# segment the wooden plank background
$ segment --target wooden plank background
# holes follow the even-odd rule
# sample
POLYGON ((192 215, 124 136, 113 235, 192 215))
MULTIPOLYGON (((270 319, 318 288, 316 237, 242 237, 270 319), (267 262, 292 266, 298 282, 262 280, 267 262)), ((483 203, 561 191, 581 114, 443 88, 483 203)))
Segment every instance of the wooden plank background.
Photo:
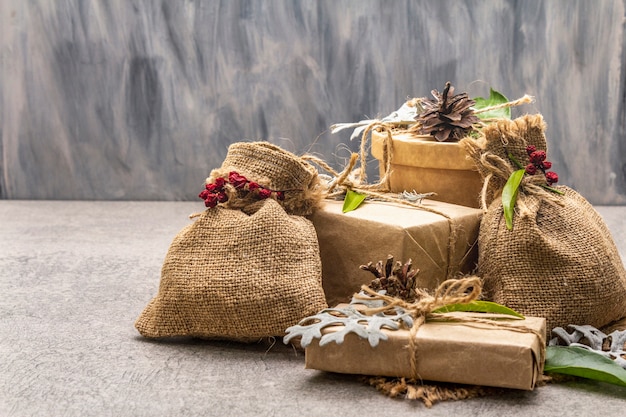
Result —
POLYGON ((432 88, 442 89, 446 80, 472 96, 487 95, 490 85, 513 99, 527 93, 536 97, 536 102, 513 112, 517 114, 542 112, 548 124, 549 156, 563 183, 572 186, 595 204, 626 204, 625 0, 524 0, 268 1, 258 0, 198 1, 158 1, 4 0, 0 5, 0 199, 100 199, 177 200, 194 199, 210 169, 219 166, 230 143, 243 140, 268 140, 294 152, 315 152, 338 168, 355 144, 348 141, 349 133, 329 135, 330 124, 389 114, 408 98, 428 95, 432 88))

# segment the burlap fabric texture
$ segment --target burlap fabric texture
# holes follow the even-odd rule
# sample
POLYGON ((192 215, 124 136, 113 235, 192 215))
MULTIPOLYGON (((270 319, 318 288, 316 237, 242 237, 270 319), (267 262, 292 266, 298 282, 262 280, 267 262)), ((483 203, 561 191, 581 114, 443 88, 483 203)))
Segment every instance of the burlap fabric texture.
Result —
MULTIPOLYGON (((225 159, 220 168, 212 170, 206 182, 211 184, 217 177, 227 178, 230 172, 233 171, 270 189, 284 191, 285 198, 280 203, 288 214, 305 215, 312 214, 320 205, 326 193, 325 187, 322 185, 315 167, 300 157, 268 142, 239 142, 230 145, 225 159)), ((231 187, 227 189, 229 200, 223 204, 226 208, 240 209, 256 201, 255 196, 236 190, 231 187)))
POLYGON ((499 121, 483 129, 483 136, 479 142, 469 138, 463 141, 485 180, 482 199, 486 212, 482 219, 479 234, 479 257, 477 274, 484 279, 484 291, 487 298, 512 308, 524 314, 546 318, 548 331, 558 326, 564 327, 569 324, 588 324, 599 328, 626 316, 626 271, 608 229, 598 213, 579 193, 565 186, 557 186, 565 195, 553 193, 539 186, 544 179, 542 174, 524 177, 520 188, 515 210, 512 230, 508 230, 505 223, 501 198, 501 192, 510 174, 517 168, 506 155, 509 151, 523 166, 529 163, 526 145, 535 145, 537 149, 547 150, 545 135, 545 124, 541 115, 529 115, 510 121, 499 121))
POLYGON ((140 333, 147 337, 190 336, 248 341, 265 337, 282 336, 286 328, 327 307, 321 283, 321 264, 316 233, 311 222, 303 217, 287 214, 278 202, 272 199, 266 199, 255 203, 244 210, 231 210, 220 206, 208 209, 176 236, 169 249, 163 265, 159 290, 141 314, 135 324, 140 333))

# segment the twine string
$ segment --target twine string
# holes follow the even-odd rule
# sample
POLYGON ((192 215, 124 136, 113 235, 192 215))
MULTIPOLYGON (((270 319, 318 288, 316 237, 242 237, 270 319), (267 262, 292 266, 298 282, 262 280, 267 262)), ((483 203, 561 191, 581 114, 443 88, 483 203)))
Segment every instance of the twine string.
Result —
POLYGON ((516 100, 511 101, 504 103, 479 109, 473 111, 474 114, 478 114, 495 110, 498 110, 504 108, 508 108, 530 103, 534 101, 534 97, 526 94, 522 97, 516 100))
POLYGON ((384 306, 375 308, 368 308, 363 311, 364 314, 371 315, 382 313, 395 313, 397 308, 401 308, 413 317, 413 325, 409 330, 409 345, 411 373, 413 379, 419 379, 418 369, 417 340, 417 332, 423 324, 430 320, 444 320, 458 322, 468 326, 483 328, 493 328, 523 333, 531 333, 539 337, 541 347, 540 362, 542 364, 545 357, 545 335, 538 331, 526 326, 513 325, 505 322, 481 318, 474 315, 468 316, 453 315, 449 313, 432 313, 438 308, 452 304, 465 304, 479 299, 482 292, 482 280, 474 276, 459 279, 449 279, 440 284, 433 295, 422 289, 416 289, 417 301, 410 303, 398 298, 378 293, 365 285, 361 287, 364 294, 355 294, 355 299, 383 301, 384 306))

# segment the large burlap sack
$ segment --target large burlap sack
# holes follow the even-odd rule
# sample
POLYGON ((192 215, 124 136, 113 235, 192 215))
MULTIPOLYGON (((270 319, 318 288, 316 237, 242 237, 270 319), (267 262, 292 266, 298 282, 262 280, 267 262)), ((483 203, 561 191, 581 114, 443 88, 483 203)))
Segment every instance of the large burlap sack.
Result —
POLYGON ((220 206, 208 209, 176 236, 169 249, 163 266, 158 294, 146 307, 134 325, 145 337, 189 336, 241 340, 283 335, 286 328, 327 307, 321 283, 321 264, 316 233, 312 223, 303 217, 288 214, 275 199, 265 199, 247 207, 245 211, 228 209, 220 206))
POLYGON ((546 183, 542 173, 524 176, 516 203, 512 231, 506 227, 501 196, 502 190, 511 173, 519 168, 509 159, 509 153, 524 166, 529 163, 527 145, 533 145, 539 150, 546 150, 545 125, 541 115, 529 115, 514 120, 497 122, 483 129, 483 136, 478 143, 472 140, 463 141, 486 182, 483 191, 483 205, 488 208, 482 219, 479 234, 479 249, 478 274, 483 277, 485 297, 531 316, 546 317, 548 330, 573 324, 601 327, 626 316, 626 272, 618 251, 604 222, 591 205, 577 192, 565 186, 556 187, 563 195, 542 188, 546 183))
MULTIPOLYGON (((227 180, 231 172, 235 172, 247 179, 269 190, 278 191, 281 196, 278 200, 288 214, 308 215, 313 213, 320 205, 325 196, 326 190, 320 180, 316 168, 301 158, 269 142, 239 142, 230 145, 225 159, 220 168, 212 170, 206 181, 207 184, 213 183, 219 178, 227 180)), ((247 187, 236 189, 227 181, 225 191, 228 195, 228 200, 222 204, 226 208, 241 209, 258 200, 258 193, 248 191, 247 187)))

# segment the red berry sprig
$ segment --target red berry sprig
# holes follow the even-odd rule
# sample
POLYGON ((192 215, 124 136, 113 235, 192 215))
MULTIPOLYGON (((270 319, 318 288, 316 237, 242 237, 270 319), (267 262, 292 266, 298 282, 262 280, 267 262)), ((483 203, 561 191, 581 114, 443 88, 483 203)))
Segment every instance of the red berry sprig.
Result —
POLYGON ((227 183, 237 190, 246 193, 253 193, 260 200, 266 199, 275 196, 276 200, 283 201, 285 198, 285 191, 279 190, 272 190, 257 183, 249 180, 244 176, 232 170, 228 175, 228 180, 221 177, 216 178, 213 183, 206 184, 204 190, 197 196, 204 201, 206 207, 213 208, 219 203, 223 203, 229 200, 225 188, 227 183))
POLYGON ((558 182, 558 175, 553 171, 547 172, 551 169, 552 165, 551 161, 546 161, 547 156, 545 150, 537 150, 534 145, 530 145, 526 147, 526 151, 529 157, 530 163, 526 165, 525 172, 530 175, 535 175, 537 171, 541 171, 544 175, 549 186, 553 185, 553 184, 558 182))

